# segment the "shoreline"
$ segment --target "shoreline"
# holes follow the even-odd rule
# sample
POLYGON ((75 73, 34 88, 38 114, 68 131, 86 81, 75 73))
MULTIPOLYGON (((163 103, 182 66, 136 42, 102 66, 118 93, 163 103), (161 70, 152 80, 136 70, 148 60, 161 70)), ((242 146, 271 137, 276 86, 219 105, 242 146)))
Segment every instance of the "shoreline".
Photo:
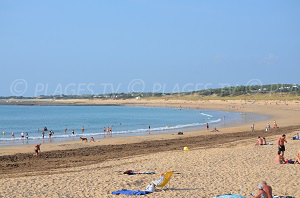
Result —
POLYGON ((112 197, 111 192, 122 189, 144 190, 150 181, 158 179, 158 173, 174 170, 180 175, 173 175, 171 190, 164 192, 156 192, 146 196, 151 197, 211 197, 221 194, 232 192, 247 195, 251 192, 256 192, 258 182, 265 180, 272 186, 274 195, 289 195, 299 197, 299 181, 296 176, 299 172, 299 166, 290 164, 275 164, 275 158, 277 151, 277 139, 283 133, 287 134, 287 141, 285 157, 289 159, 294 159, 299 149, 299 141, 291 141, 290 139, 296 131, 299 132, 300 126, 298 119, 300 115, 300 106, 297 102, 277 105, 273 100, 269 104, 240 101, 229 102, 221 101, 198 102, 188 101, 175 102, 163 101, 156 102, 140 101, 129 104, 123 101, 122 105, 134 105, 185 108, 206 109, 267 114, 272 117, 267 120, 255 123, 255 132, 250 131, 250 124, 225 128, 218 133, 214 133, 203 130, 198 130, 184 133, 184 135, 170 134, 165 134, 145 136, 129 136, 103 139, 99 142, 89 143, 83 143, 79 141, 45 144, 41 146, 41 153, 39 157, 33 156, 33 145, 25 146, 1 147, 0 154, 0 179, 2 183, 0 196, 29 197, 40 197, 44 195, 51 197, 112 197), (121 173, 127 170, 144 171, 155 171, 155 175, 145 175, 125 176, 121 173), (266 137, 267 143, 272 141, 273 145, 265 146, 255 146, 258 136, 266 137), (267 132, 264 129, 269 121, 271 125, 274 118, 280 127, 267 132), (190 147, 188 152, 182 151, 185 146, 190 147), (16 185, 20 188, 10 188, 16 185))
MULTIPOLYGON (((64 149, 57 149, 59 145, 53 145, 55 149, 47 151, 43 150, 38 158, 33 156, 33 152, 29 153, 18 153, 0 156, 0 178, 14 177, 20 177, 34 175, 44 175, 47 169, 46 173, 55 172, 65 168, 78 167, 101 163, 117 158, 121 159, 123 158, 144 155, 151 153, 156 153, 181 150, 186 146, 193 150, 194 149, 209 149, 219 147, 229 143, 238 144, 243 141, 252 140, 254 146, 257 136, 262 136, 266 137, 267 141, 274 141, 274 136, 277 136, 283 133, 287 134, 288 140, 295 131, 300 130, 300 125, 274 129, 267 133, 257 131, 253 133, 252 131, 245 131, 229 133, 202 135, 171 135, 168 137, 158 139, 146 140, 141 138, 129 143, 123 140, 123 143, 119 142, 116 144, 97 144, 87 145, 84 143, 79 143, 80 147, 71 147, 77 144, 68 144, 60 145, 64 147, 64 149)), ((275 142, 274 146, 277 146, 275 142)))
MULTIPOLYGON (((256 102, 252 101, 207 101, 165 100, 151 100, 147 99, 137 100, 133 99, 127 100, 81 100, 77 99, 75 100, 62 100, 51 100, 51 103, 62 105, 78 105, 82 106, 87 105, 92 106, 99 105, 112 106, 110 105, 121 106, 159 107, 170 108, 183 108, 201 110, 199 109, 247 113, 252 113, 265 115, 270 117, 266 120, 255 122, 255 131, 264 131, 265 127, 268 122, 272 125, 272 122, 275 118, 280 127, 284 127, 298 124, 297 116, 300 116, 300 104, 296 101, 287 107, 285 102, 269 101, 270 105, 265 105, 266 101, 260 101, 256 102), (298 109, 296 110, 293 105, 296 105, 298 109), (289 111, 292 115, 287 114, 289 111)), ((85 144, 80 144, 80 141, 76 140, 61 142, 44 143, 42 146, 42 151, 65 150, 70 148, 75 149, 94 146, 97 145, 114 145, 126 143, 127 144, 136 143, 144 141, 171 139, 176 136, 171 131, 164 134, 156 134, 141 136, 121 136, 109 138, 100 138, 100 142, 97 142, 85 144)), ((21 153, 32 153, 32 143, 27 145, 21 145, 1 146, 0 156, 21 153)), ((220 132, 217 134, 232 133, 251 130, 250 129, 251 124, 245 124, 241 123, 236 126, 219 126, 220 132)), ((205 130, 204 125, 202 130, 200 129, 184 132, 185 136, 194 137, 205 135, 211 135, 215 133, 205 130)), ((38 106, 40 103, 36 103, 38 106)))
MULTIPOLYGON (((210 124, 210 129, 208 132, 205 128, 205 124, 197 127, 188 127, 185 129, 176 129, 164 132, 165 133, 146 135, 125 135, 110 137, 95 137, 96 141, 100 139, 100 142, 94 142, 93 145, 104 145, 128 143, 136 143, 142 141, 147 141, 167 139, 172 139, 179 130, 183 131, 185 135, 191 136, 208 135, 214 134, 215 133, 210 131, 214 128, 211 126, 216 126, 220 131, 218 132, 219 134, 231 132, 239 132, 242 130, 244 130, 252 124, 248 123, 244 123, 240 120, 229 122, 223 123, 213 124, 215 123, 210 124)), ((53 141, 55 138, 52 139, 53 142, 49 142, 48 137, 44 140, 34 142, 33 139, 31 144, 29 139, 27 143, 11 145, 1 145, 0 156, 13 154, 20 153, 27 153, 32 152, 32 146, 38 143, 42 143, 43 150, 48 151, 65 149, 70 148, 75 148, 88 147, 92 145, 75 145, 81 142, 78 140, 79 136, 73 136, 77 140, 56 141, 58 142, 53 141)), ((264 114, 253 112, 238 111, 233 109, 224 109, 216 108, 206 109, 193 106, 186 105, 186 101, 182 101, 178 103, 170 105, 166 105, 163 103, 145 104, 143 100, 142 103, 133 103, 137 101, 131 100, 129 104, 126 100, 126 103, 119 104, 110 104, 117 101, 114 100, 104 100, 100 102, 109 102, 109 104, 88 104, 88 106, 128 106, 141 107, 164 108, 181 108, 197 110, 214 110, 226 112, 234 112, 256 114, 262 116, 267 116, 269 119, 258 120, 253 123, 262 123, 273 118, 274 117, 270 115, 268 116, 264 114)), ((73 106, 73 104, 67 104, 59 104, 59 106, 73 106)), ((76 105, 74 106, 85 106, 86 104, 76 105)), ((44 106, 49 106, 45 104, 44 106)))

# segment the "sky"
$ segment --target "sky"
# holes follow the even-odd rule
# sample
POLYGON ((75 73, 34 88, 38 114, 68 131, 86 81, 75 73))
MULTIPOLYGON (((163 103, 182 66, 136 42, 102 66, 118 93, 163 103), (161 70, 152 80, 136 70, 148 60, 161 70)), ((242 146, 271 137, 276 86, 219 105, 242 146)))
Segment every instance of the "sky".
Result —
POLYGON ((207 88, 240 85, 283 83, 299 84, 300 68, 300 1, 264 0, 242 1, 238 0, 214 1, 186 0, 127 0, 79 1, 75 0, 23 1, 8 0, 0 2, 0 96, 22 95, 27 96, 73 94, 99 94, 113 92, 130 92, 134 91, 165 92, 189 91, 207 88))

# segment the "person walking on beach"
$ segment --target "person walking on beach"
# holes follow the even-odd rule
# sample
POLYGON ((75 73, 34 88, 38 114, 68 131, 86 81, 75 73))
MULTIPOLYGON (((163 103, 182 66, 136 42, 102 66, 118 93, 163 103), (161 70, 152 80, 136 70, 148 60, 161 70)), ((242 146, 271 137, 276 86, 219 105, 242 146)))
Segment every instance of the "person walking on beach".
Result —
POLYGON ((84 133, 84 126, 82 126, 82 133, 84 133))
POLYGON ((269 122, 267 125, 268 131, 272 130, 271 129, 271 126, 269 122))
POLYGON ((34 148, 35 154, 33 155, 38 156, 39 152, 40 152, 40 148, 41 144, 37 144, 34 148))
POLYGON ((255 129, 255 127, 254 129, 255 125, 253 123, 251 127, 252 131, 253 133, 255 129))
POLYGON ((45 132, 43 130, 41 133, 42 135, 43 140, 44 138, 44 136, 45 132))
POLYGON ((278 140, 278 152, 279 156, 282 152, 282 155, 280 155, 284 158, 285 147, 284 143, 287 143, 285 134, 283 134, 278 140))
POLYGON ((148 126, 148 135, 150 135, 150 123, 148 126))
POLYGON ((206 123, 206 129, 209 130, 209 125, 210 124, 206 123))

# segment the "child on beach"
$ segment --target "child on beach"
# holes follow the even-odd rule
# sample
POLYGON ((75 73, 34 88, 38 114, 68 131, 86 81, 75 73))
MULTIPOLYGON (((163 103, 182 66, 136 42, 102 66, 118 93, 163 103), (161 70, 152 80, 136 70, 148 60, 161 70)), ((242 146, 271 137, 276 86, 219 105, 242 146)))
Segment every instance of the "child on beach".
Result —
POLYGON ((37 144, 34 148, 35 154, 33 155, 38 156, 39 152, 40 152, 40 148, 41 144, 37 144))
POLYGON ((296 159, 294 163, 296 164, 300 164, 300 150, 297 155, 296 159))
POLYGON ((95 142, 94 138, 92 136, 90 139, 90 142, 95 142))

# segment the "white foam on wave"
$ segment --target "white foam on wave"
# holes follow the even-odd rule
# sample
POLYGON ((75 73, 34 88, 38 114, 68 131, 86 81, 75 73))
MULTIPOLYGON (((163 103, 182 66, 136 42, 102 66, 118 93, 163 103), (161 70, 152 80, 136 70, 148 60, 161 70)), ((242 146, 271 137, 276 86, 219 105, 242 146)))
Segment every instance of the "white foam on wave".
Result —
MULTIPOLYGON (((164 127, 160 127, 152 128, 151 131, 162 131, 176 129, 186 128, 191 127, 195 127, 207 124, 205 123, 190 123, 192 124, 188 124, 164 127)), ((105 133, 103 132, 96 132, 92 133, 88 133, 72 134, 64 134, 52 135, 52 138, 67 138, 85 136, 92 136, 105 135, 105 133)), ((144 128, 144 129, 127 130, 121 131, 113 131, 112 134, 119 134, 138 133, 146 132, 149 130, 144 128)), ((0 137, 0 141, 4 141, 23 140, 27 140, 24 138, 18 137, 12 138, 8 138, 2 137, 1 139, 0 137)), ((29 136, 28 140, 36 140, 43 139, 42 136, 29 136)), ((216 123, 221 121, 221 119, 216 119, 218 120, 212 120, 207 123, 216 123)), ((44 139, 49 139, 49 136, 45 136, 44 139)))
POLYGON ((212 115, 203 113, 200 113, 201 115, 209 117, 214 117, 212 115))

